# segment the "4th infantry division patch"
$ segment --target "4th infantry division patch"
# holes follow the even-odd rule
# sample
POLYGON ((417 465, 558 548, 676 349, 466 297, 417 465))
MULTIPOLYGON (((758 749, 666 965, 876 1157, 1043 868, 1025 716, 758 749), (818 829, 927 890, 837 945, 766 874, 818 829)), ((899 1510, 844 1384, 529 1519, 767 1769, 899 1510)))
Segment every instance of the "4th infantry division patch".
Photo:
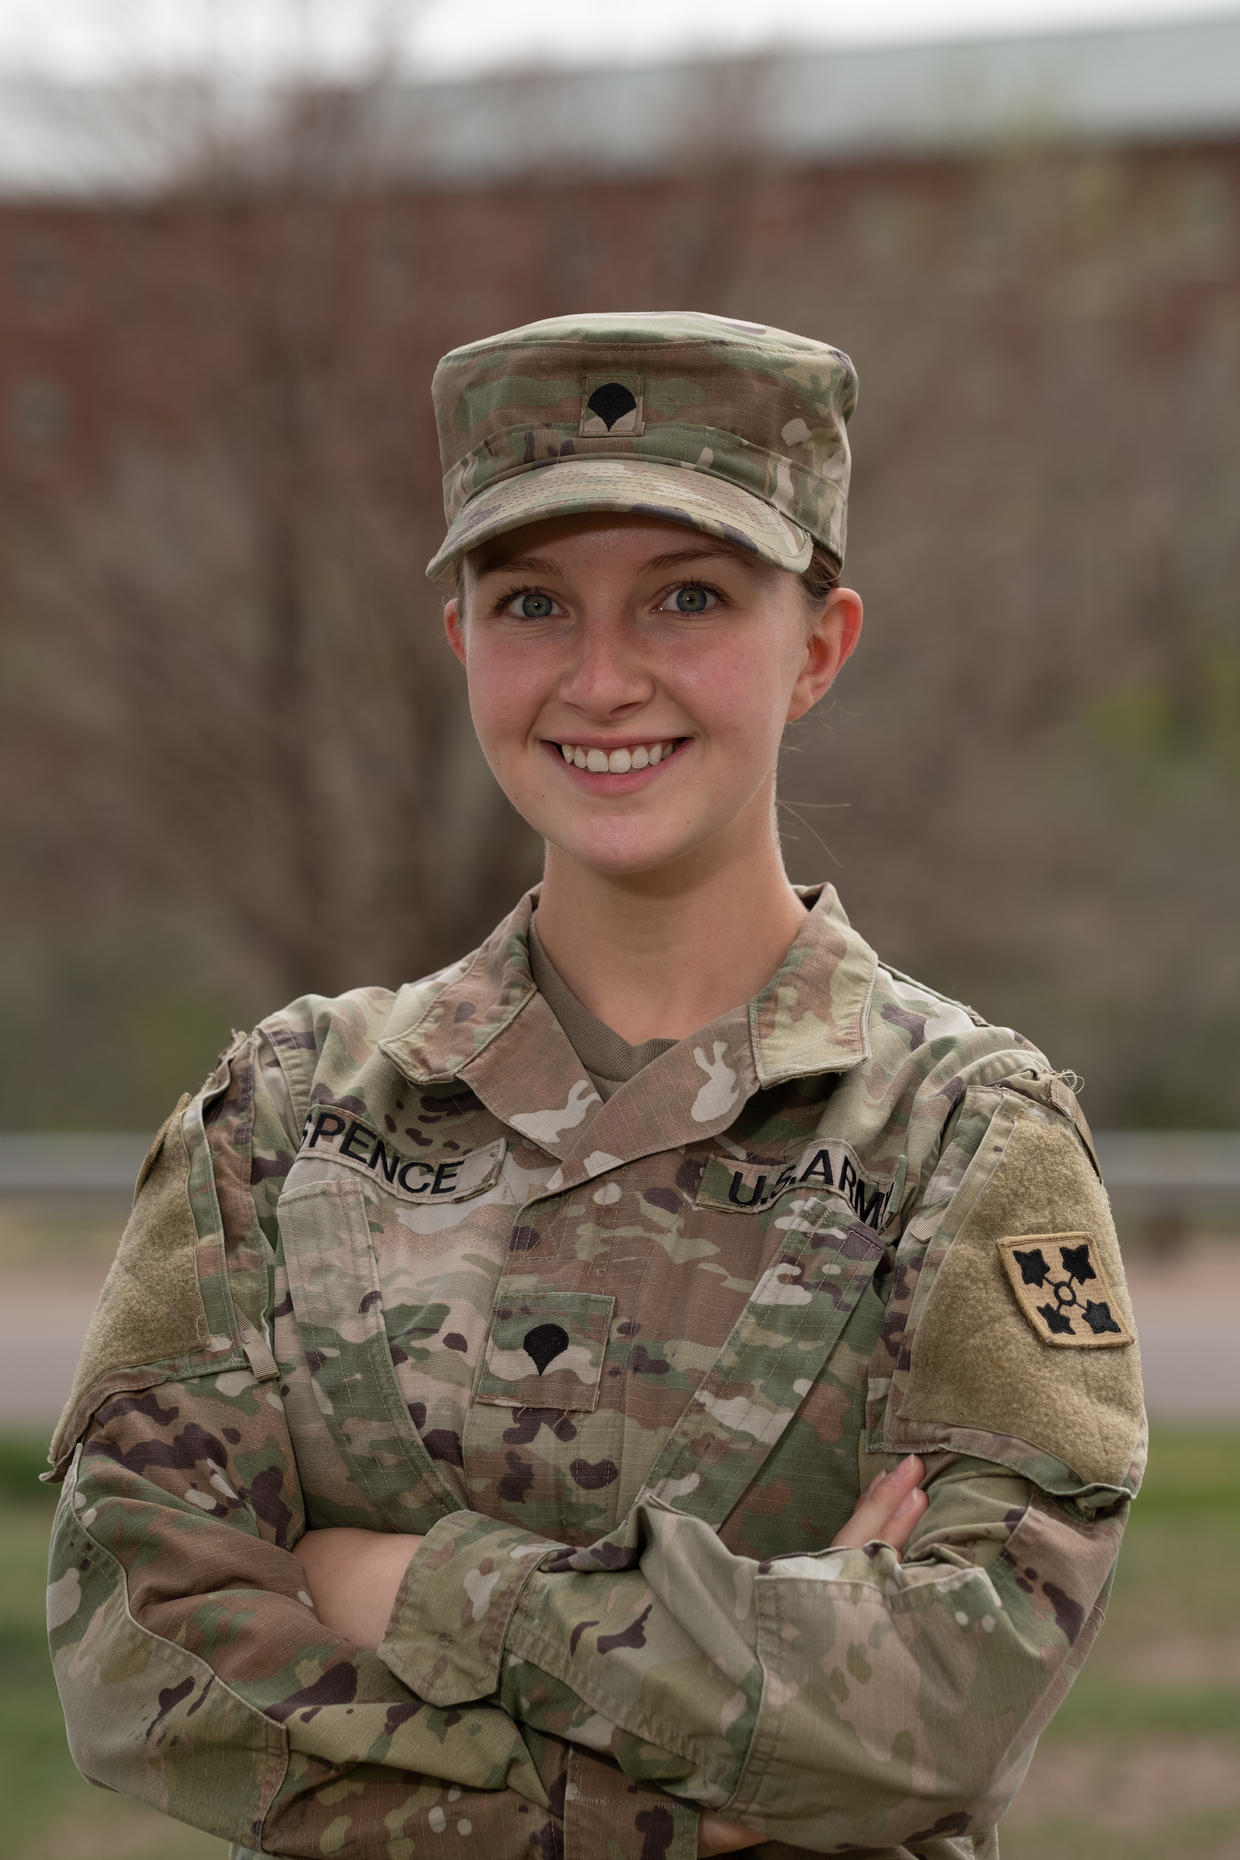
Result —
POLYGON ((1000 1238, 996 1243, 1020 1307, 1038 1336, 1047 1344, 1076 1347, 1106 1347, 1132 1343, 1133 1335, 1120 1312, 1089 1233, 1052 1233, 1000 1238))

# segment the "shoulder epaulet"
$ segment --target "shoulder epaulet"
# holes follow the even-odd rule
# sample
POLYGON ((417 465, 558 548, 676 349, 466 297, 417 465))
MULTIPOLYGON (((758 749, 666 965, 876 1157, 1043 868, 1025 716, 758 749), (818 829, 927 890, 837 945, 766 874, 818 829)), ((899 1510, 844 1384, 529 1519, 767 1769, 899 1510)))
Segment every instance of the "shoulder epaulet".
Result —
POLYGON ((1080 1082, 1076 1075, 1068 1073, 1040 1072, 1031 1069, 1016 1074, 1003 1081, 1006 1087, 1033 1101, 1055 1110, 1072 1122, 1100 1180, 1101 1173, 1091 1130, 1070 1080, 1075 1080, 1078 1089, 1080 1082))
POLYGON ((263 1020, 256 1030, 269 1044, 283 1074, 298 1122, 304 1119, 308 1112, 312 1087, 317 1068, 319 1045, 309 998, 303 998, 284 1010, 263 1020))

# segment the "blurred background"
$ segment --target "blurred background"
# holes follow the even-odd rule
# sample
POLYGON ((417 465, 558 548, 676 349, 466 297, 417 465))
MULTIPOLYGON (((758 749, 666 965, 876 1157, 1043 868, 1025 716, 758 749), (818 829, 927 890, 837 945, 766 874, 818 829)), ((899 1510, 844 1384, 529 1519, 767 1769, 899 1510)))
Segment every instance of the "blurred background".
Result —
POLYGON ((0 0, 0 773, 4 787, 0 1035, 15 1058, 0 1079, 0 1463, 9 1580, 1 1584, 0 1786, 15 1808, 18 1860, 220 1856, 219 1846, 78 1783, 67 1763, 34 1615, 47 1514, 30 1485, 119 1225, 145 1131, 204 1076, 229 1033, 298 993, 412 978, 474 944, 537 874, 537 850, 481 764, 423 567, 442 529, 429 377, 442 351, 503 327, 572 310, 694 308, 771 322, 847 348, 861 372, 847 580, 867 599, 865 642, 829 707, 799 727, 787 753, 782 806, 792 876, 830 879, 883 957, 1023 1032, 1081 1075, 1131 1257, 1157 1449, 1107 1632, 1015 1807, 1004 1856, 1240 1856, 1240 1621, 1233 1595, 1240 1464, 1240 938, 1240 6, 1153 0, 683 0, 388 3, 366 0, 62 0, 56 9, 0 0))

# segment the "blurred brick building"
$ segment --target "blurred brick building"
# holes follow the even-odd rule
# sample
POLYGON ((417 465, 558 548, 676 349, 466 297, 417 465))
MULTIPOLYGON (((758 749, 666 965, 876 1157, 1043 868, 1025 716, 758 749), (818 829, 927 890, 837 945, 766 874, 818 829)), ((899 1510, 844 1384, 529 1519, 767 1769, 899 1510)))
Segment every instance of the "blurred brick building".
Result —
POLYGON ((968 332, 969 398, 1016 410, 1032 332, 1050 298, 1097 335, 1099 367, 1121 354, 1150 394, 1164 370, 1176 372, 1175 391, 1214 397, 1226 384, 1203 362, 1197 385, 1182 379, 1186 354, 1232 350, 1240 314, 1240 16, 1181 24, 977 42, 792 54, 744 64, 529 73, 435 87, 384 80, 360 93, 222 100, 194 87, 152 95, 20 88, 4 96, 0 169, 0 471, 52 487, 81 483, 119 439, 150 422, 193 420, 229 371, 203 278, 202 242, 226 218, 262 264, 278 249, 292 193, 316 193, 317 289, 330 272, 333 317, 356 344, 357 389, 374 382, 376 416, 424 441, 427 366, 451 343, 568 306, 720 302, 890 354, 890 331, 918 314, 968 332))
MULTIPOLYGON (((0 780, 29 798, 14 820, 23 901, 39 901, 0 1007, 0 1027, 73 1030, 88 1105, 97 1051, 114 1055, 130 1002, 147 1002, 157 932, 168 944, 161 1025, 241 1020, 288 993, 419 973, 485 929, 532 870, 533 852, 470 764, 463 706, 419 569, 434 541, 438 472, 426 385, 437 355, 484 332, 572 309, 702 307, 820 335, 850 350, 861 372, 848 576, 867 596, 867 637, 828 716, 802 729, 782 783, 793 876, 835 878, 860 926, 890 958, 1022 1029, 1091 1079, 1090 1113, 1108 1123, 1240 1121, 1240 1083, 1222 1001, 1240 989, 1240 870, 1234 857, 1240 752, 1240 16, 1179 24, 979 42, 779 55, 752 62, 526 74, 435 87, 383 76, 355 90, 283 96, 200 85, 138 94, 13 91, 0 102, 0 603, 22 700, 0 724, 0 780), (79 995, 65 989, 67 925, 76 913, 79 995), (187 1000, 187 938, 206 982, 187 1000)), ((49 1059, 35 1097, 3 1114, 52 1122, 64 1083, 49 1059)), ((126 1115, 144 1122, 150 1057, 134 1056, 126 1115)), ((168 1085, 189 1078, 169 1038, 168 1085)))

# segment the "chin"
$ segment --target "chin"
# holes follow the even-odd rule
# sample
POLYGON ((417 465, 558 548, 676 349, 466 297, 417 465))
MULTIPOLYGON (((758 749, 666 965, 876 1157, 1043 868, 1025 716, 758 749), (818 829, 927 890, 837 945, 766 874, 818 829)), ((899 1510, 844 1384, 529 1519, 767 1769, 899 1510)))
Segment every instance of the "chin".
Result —
POLYGON ((548 838, 560 854, 578 866, 599 876, 615 878, 636 878, 673 867, 692 854, 692 848, 652 847, 648 844, 640 845, 582 843, 548 838))

